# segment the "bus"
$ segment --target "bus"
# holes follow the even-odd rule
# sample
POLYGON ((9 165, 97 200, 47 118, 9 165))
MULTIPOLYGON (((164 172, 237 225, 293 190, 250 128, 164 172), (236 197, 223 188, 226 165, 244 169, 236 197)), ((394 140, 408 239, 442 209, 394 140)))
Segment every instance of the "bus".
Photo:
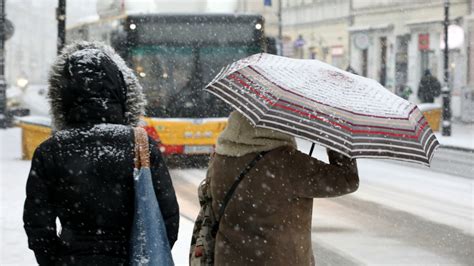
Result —
POLYGON ((207 155, 213 152, 217 137, 226 125, 226 118, 232 110, 229 106, 203 89, 224 66, 235 61, 253 54, 266 51, 267 42, 264 33, 264 19, 259 15, 211 14, 142 14, 138 15, 125 15, 77 25, 67 30, 68 42, 79 40, 102 41, 113 47, 125 60, 135 72, 140 81, 147 99, 145 127, 150 136, 158 140, 162 153, 166 156, 185 156, 201 154, 207 155))

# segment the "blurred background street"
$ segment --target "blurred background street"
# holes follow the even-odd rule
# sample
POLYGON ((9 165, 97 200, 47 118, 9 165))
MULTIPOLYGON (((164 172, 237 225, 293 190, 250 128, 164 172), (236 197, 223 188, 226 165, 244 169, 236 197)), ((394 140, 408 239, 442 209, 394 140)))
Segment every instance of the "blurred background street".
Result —
MULTIPOLYGON (((35 265, 34 253, 28 249, 22 219, 26 183, 34 149, 52 133, 52 129, 47 92, 48 71, 62 45, 80 40, 101 41, 111 45, 134 71, 143 87, 148 103, 143 125, 151 137, 160 142, 160 149, 170 163, 170 171, 178 198, 181 213, 180 232, 173 253, 176 265, 188 265, 188 252, 194 221, 199 211, 197 187, 205 177, 207 159, 214 151, 216 138, 225 127, 230 106, 201 91, 224 66, 252 54, 264 52, 300 59, 319 60, 349 72, 376 80, 389 91, 417 105, 423 113, 441 145, 432 159, 431 167, 396 161, 364 159, 358 160, 361 181, 358 192, 339 198, 314 200, 312 228, 313 251, 317 265, 474 265, 474 0, 177 0, 0 0, 2 39, 0 58, 0 232, 0 265, 35 265), (439 83, 439 92, 424 94, 421 84, 427 72, 439 83), (63 2, 64 14, 57 7, 63 2)), ((327 162, 325 150, 318 146, 312 156, 327 162)), ((312 143, 299 139, 298 148, 307 154, 312 143)))

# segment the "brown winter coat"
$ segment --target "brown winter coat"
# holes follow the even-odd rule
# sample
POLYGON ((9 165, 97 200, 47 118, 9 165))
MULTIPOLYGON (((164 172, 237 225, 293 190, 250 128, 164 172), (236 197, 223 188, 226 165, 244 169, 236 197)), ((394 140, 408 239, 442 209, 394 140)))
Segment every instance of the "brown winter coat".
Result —
MULTIPOLYGON (((311 229, 313 198, 318 197, 334 197, 357 191, 359 181, 355 160, 351 160, 332 151, 328 151, 330 165, 302 153, 289 146, 275 148, 269 151, 245 177, 229 202, 216 237, 215 265, 310 265, 314 263, 312 256, 311 239, 311 229)), ((237 157, 216 154, 212 160, 208 172, 208 177, 211 181, 211 192, 213 199, 213 209, 215 214, 234 180, 242 170, 258 153, 250 153, 237 157)))

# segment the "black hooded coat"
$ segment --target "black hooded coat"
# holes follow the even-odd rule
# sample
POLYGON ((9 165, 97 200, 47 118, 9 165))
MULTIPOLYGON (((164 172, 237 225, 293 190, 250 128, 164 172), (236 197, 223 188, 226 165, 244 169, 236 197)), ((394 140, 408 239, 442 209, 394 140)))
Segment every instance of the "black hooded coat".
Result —
MULTIPOLYGON (((56 61, 50 74, 49 98, 51 102, 54 130, 54 134, 36 149, 27 183, 27 196, 24 208, 24 227, 28 236, 28 243, 40 265, 123 265, 128 264, 129 237, 133 219, 134 209, 133 171, 134 145, 133 129, 143 111, 144 99, 141 88, 135 76, 120 57, 109 47, 99 43, 89 43, 83 42, 69 45, 56 61), (58 236, 56 226, 57 217, 61 225, 61 231, 58 236)), ((170 175, 155 142, 150 139, 151 169, 154 188, 165 221, 169 242, 172 247, 177 238, 179 222, 179 210, 170 175)))
POLYGON ((429 70, 425 70, 425 71, 424 75, 420 81, 418 89, 418 97, 422 103, 432 103, 434 102, 434 98, 439 96, 441 93, 441 85, 437 78, 433 76, 429 70))

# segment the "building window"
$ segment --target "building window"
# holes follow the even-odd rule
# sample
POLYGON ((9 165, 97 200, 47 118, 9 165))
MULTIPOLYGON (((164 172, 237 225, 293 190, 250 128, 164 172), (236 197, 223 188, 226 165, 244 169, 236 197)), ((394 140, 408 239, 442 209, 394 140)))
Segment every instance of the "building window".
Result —
POLYGON ((436 70, 434 67, 436 58, 434 52, 430 50, 423 50, 425 51, 420 51, 420 72, 422 75, 425 71, 426 70, 430 70, 436 77, 436 70))
POLYGON ((398 92, 399 97, 405 89, 408 79, 408 44, 410 39, 410 35, 401 35, 396 37, 396 43, 395 66, 395 84, 396 92, 398 92))

